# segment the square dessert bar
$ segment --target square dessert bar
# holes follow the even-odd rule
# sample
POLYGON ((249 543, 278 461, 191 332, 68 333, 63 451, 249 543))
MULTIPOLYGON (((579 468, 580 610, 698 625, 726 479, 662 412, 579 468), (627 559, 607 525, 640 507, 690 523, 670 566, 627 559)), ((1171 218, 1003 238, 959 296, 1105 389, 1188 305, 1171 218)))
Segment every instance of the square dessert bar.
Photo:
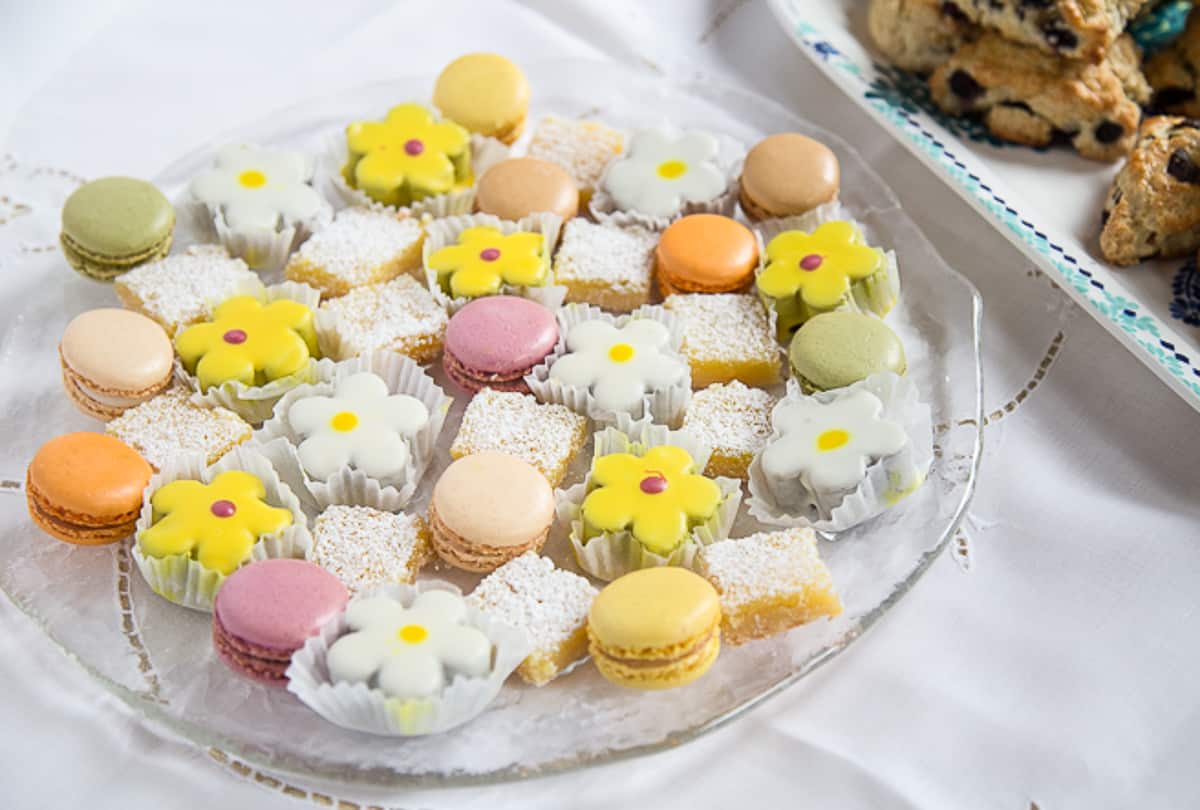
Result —
POLYGON ((394 514, 362 506, 334 505, 324 510, 314 521, 312 561, 339 578, 352 595, 383 584, 413 582, 420 568, 433 558, 427 524, 421 517, 404 513, 394 514))
POLYGON ((565 119, 548 115, 537 124, 527 151, 528 156, 559 165, 571 175, 581 192, 581 202, 586 202, 595 188, 608 163, 623 151, 625 139, 622 133, 598 122, 565 119))
POLYGON ((567 288, 566 302, 588 303, 615 312, 628 312, 647 303, 651 295, 654 252, 658 239, 657 235, 639 228, 623 229, 614 226, 590 223, 580 217, 567 222, 554 263, 554 270, 557 283, 567 288))
POLYGON ((114 285, 117 296, 125 307, 145 315, 158 322, 172 336, 178 328, 205 320, 210 302, 218 302, 231 296, 241 285, 258 282, 259 278, 241 259, 233 258, 219 244, 190 247, 186 252, 138 267, 118 277, 114 285))
POLYGON ((684 329, 682 352, 691 366, 693 388, 699 388, 736 379, 752 386, 765 386, 777 383, 781 380, 781 354, 765 309, 757 296, 737 294, 681 294, 669 296, 662 305, 681 319, 684 329))
POLYGON ((735 645, 776 634, 820 618, 838 616, 842 608, 827 567, 819 558, 815 533, 811 528, 793 528, 718 542, 703 548, 701 566, 702 572, 718 591, 722 611, 721 642, 735 645))
POLYGON ((425 286, 406 274, 387 282, 354 288, 344 295, 321 303, 317 317, 319 328, 331 330, 335 338, 331 353, 336 360, 343 360, 380 349, 387 349, 406 355, 422 365, 432 362, 440 355, 448 317, 442 306, 436 302, 425 286))
POLYGON ((514 392, 499 392, 492 389, 483 389, 472 398, 464 413, 459 431, 450 449, 450 454, 455 459, 481 452, 503 452, 520 458, 538 469, 555 488, 560 484, 571 461, 584 445, 587 437, 587 418, 557 404, 541 404, 532 396, 514 392))
POLYGON ((177 384, 163 393, 129 410, 106 424, 105 431, 131 447, 147 460, 156 471, 160 471, 171 458, 187 453, 203 453, 207 464, 213 464, 237 445, 249 439, 252 434, 252 427, 232 411, 193 400, 192 391, 177 384))
POLYGON ((505 564, 484 578, 467 598, 468 603, 490 617, 526 632, 533 645, 533 650, 516 671, 528 683, 539 686, 550 682, 572 664, 586 656, 587 648, 586 626, 589 609, 598 592, 584 577, 556 568, 552 560, 529 551, 505 564))
POLYGON ((755 454, 762 450, 771 434, 770 414, 778 398, 761 389, 748 387, 737 381, 726 384, 713 385, 694 394, 686 410, 682 428, 713 449, 704 473, 710 477, 721 476, 746 479, 748 475, 748 468, 755 454))
POLYGON ((328 298, 345 295, 351 288, 388 281, 404 273, 413 273, 421 267, 421 251, 424 234, 420 221, 415 218, 398 219, 394 215, 365 208, 352 208, 339 211, 332 223, 310 237, 291 258, 284 272, 286 279, 309 284, 328 298))

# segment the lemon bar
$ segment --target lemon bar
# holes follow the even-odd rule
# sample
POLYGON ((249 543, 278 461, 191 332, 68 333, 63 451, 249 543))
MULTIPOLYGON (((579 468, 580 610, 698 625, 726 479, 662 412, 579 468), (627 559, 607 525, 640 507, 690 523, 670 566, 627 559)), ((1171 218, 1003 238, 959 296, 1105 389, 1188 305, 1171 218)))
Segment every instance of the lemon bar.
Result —
POLYGON ((345 295, 322 302, 317 318, 319 328, 332 332, 333 338, 329 353, 335 360, 343 360, 384 348, 403 354, 422 364, 433 362, 440 355, 449 316, 423 285, 405 274, 387 282, 354 288, 345 295))
POLYGON ((770 414, 778 398, 761 389, 751 388, 735 380, 731 383, 714 385, 695 393, 688 404, 682 428, 713 449, 704 473, 712 477, 721 476, 746 479, 750 464, 755 454, 762 450, 771 434, 770 414))
POLYGON ((640 228, 624 229, 609 225, 591 223, 578 217, 567 223, 554 263, 555 281, 567 289, 566 301, 591 304, 613 312, 629 312, 647 303, 651 297, 656 235, 640 228))
POLYGON ((782 355, 773 335, 766 310, 756 296, 737 294, 683 294, 669 296, 662 305, 682 320, 684 331, 682 351, 691 366, 693 388, 702 388, 714 383, 724 383, 735 379, 751 386, 770 386, 781 380, 782 355))
POLYGON ((134 449, 158 472, 174 457, 187 453, 203 453, 207 464, 213 464, 237 445, 249 439, 253 432, 251 426, 235 413, 227 409, 195 401, 190 389, 177 385, 133 408, 107 423, 105 430, 134 449))
POLYGON ((312 561, 336 576, 353 595, 383 584, 412 582, 421 568, 432 559, 432 549, 427 525, 421 517, 404 513, 394 514, 362 506, 335 505, 329 507, 316 518, 313 527, 312 561))
POLYGON ((350 208, 339 212, 330 224, 310 237, 291 258, 283 273, 288 280, 305 283, 321 291, 323 297, 330 298, 344 295, 353 288, 388 281, 404 273, 416 274, 421 266, 421 251, 424 235, 421 223, 415 218, 398 219, 392 214, 361 208, 350 208))

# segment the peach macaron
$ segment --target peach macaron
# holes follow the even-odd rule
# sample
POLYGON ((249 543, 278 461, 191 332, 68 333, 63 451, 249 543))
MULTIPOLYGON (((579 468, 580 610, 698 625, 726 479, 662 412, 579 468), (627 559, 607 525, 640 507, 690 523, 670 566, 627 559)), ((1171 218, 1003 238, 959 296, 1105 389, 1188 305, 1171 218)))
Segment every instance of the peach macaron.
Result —
POLYGON ((686 216, 672 223, 662 234, 655 252, 655 267, 660 291, 663 296, 680 293, 728 293, 745 291, 752 284, 759 257, 757 240, 749 228, 728 217, 705 213, 686 216))
POLYGON ((473 572, 489 572, 526 552, 539 550, 546 541, 554 518, 555 506, 553 491, 548 481, 536 468, 517 457, 495 452, 485 452, 459 458, 445 470, 435 486, 429 506, 429 520, 433 548, 441 559, 454 567, 473 572))
POLYGON ((762 140, 751 149, 745 158, 739 184, 741 208, 752 221, 804 214, 823 204, 838 200, 840 185, 840 165, 834 152, 823 143, 798 133, 776 133, 762 140))
POLYGON ((69 397, 82 413, 102 421, 109 421, 166 390, 173 380, 174 351, 170 340, 161 326, 146 316, 125 309, 104 308, 87 311, 74 318, 65 329, 59 345, 63 384, 69 397))
POLYGON ((475 206, 479 212, 495 215, 505 220, 517 221, 534 213, 553 213, 565 221, 578 214, 579 190, 571 176, 558 165, 533 158, 521 157, 500 161, 485 171, 477 181, 475 206))
POLYGON ((26 482, 27 505, 33 522, 45 532, 64 542, 80 545, 97 545, 115 542, 133 534, 143 501, 143 493, 152 475, 152 468, 137 452, 114 437, 102 433, 78 432, 59 436, 45 443, 34 456, 28 468, 26 482))

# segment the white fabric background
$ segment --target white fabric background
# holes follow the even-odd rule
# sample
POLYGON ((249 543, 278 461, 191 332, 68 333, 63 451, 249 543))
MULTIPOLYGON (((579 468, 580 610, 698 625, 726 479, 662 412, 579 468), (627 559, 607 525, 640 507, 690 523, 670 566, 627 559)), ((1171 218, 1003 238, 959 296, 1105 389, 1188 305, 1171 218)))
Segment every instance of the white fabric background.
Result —
MULTIPOLYGON (((0 132, 8 131, 0 166, 0 219, 30 188, 36 166, 60 167, 85 176, 121 173, 148 176, 207 137, 272 109, 361 82, 410 73, 431 73, 462 50, 498 49, 525 63, 565 57, 611 59, 677 75, 702 74, 768 95, 846 137, 877 167, 948 261, 971 278, 984 293, 987 406, 1001 415, 986 428, 986 459, 963 553, 944 555, 915 590, 851 650, 795 688, 722 730, 679 750, 582 773, 487 789, 413 793, 372 801, 387 807, 717 807, 752 802, 761 807, 1099 808, 1196 806, 1200 801, 1200 697, 1196 624, 1200 593, 1200 418, 1043 278, 1010 245, 826 81, 787 40, 763 4, 741 0, 657 3, 611 0, 505 2, 131 3, 44 2, 0 5, 0 132)), ((47 643, 11 604, 0 599, 0 800, 5 808, 291 808, 314 805, 310 794, 295 799, 185 744, 150 732, 47 643)), ((54 231, 56 217, 34 208, 24 224, 0 228, 0 284, 18 227, 54 231)))

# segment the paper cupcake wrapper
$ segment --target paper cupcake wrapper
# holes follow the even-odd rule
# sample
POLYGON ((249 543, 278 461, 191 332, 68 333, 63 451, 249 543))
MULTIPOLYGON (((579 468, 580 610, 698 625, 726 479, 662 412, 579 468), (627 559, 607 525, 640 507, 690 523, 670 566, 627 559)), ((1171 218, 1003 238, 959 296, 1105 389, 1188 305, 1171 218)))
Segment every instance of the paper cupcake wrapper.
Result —
MULTIPOLYGON (((780 233, 790 230, 799 230, 810 233, 827 222, 840 220, 853 222, 864 233, 867 229, 855 218, 850 210, 839 201, 835 200, 823 204, 804 214, 787 217, 765 219, 752 223, 751 227, 761 239, 762 246, 780 233)), ((765 254, 760 250, 760 256, 765 254)))
MULTIPOLYGON (((348 630, 343 615, 330 622, 293 655, 287 673, 289 679, 287 687, 302 702, 326 720, 344 728, 385 736, 417 736, 444 732, 465 723, 480 714, 496 697, 506 679, 530 652, 531 644, 525 633, 488 617, 468 606, 467 623, 483 632, 494 645, 493 670, 487 677, 477 678, 458 676, 438 696, 424 699, 398 700, 362 683, 333 683, 326 664, 329 647, 348 630)), ((420 593, 430 590, 445 590, 461 594, 458 588, 446 582, 427 580, 412 584, 389 584, 373 590, 369 595, 387 594, 396 598, 407 608, 420 593)))
POLYGON ((491 226, 507 236, 518 231, 539 233, 543 236, 547 265, 547 283, 541 286, 531 287, 502 285, 501 294, 525 297, 553 310, 560 308, 567 293, 566 287, 552 284, 551 256, 557 243, 563 220, 555 214, 543 213, 530 215, 516 222, 504 220, 489 214, 471 214, 438 219, 426 227, 426 237, 423 247, 423 264, 427 286, 433 297, 453 314, 472 300, 466 297, 452 298, 444 292, 438 281, 437 272, 429 268, 429 259, 433 253, 444 247, 456 244, 459 235, 469 227, 491 226))
POLYGON ((226 576, 205 567, 189 555, 174 555, 158 558, 144 554, 136 537, 153 524, 152 496, 161 487, 175 480, 198 480, 208 484, 221 472, 239 470, 251 473, 262 481, 266 490, 265 502, 272 506, 286 508, 292 513, 293 523, 278 534, 264 535, 252 547, 250 557, 244 564, 266 559, 307 557, 312 544, 307 519, 299 499, 281 479, 268 459, 251 447, 239 444, 211 466, 206 466, 203 453, 183 454, 172 459, 160 472, 153 476, 144 494, 142 507, 136 527, 133 555, 139 570, 152 590, 172 602, 198 611, 211 611, 216 594, 226 576))
MULTIPOLYGON (((339 201, 346 207, 363 207, 400 216, 431 217, 437 219, 453 216, 470 214, 474 209, 475 191, 472 180, 472 187, 426 198, 405 206, 386 205, 371 198, 364 192, 349 185, 342 173, 350 158, 344 132, 340 131, 327 135, 318 166, 318 183, 328 196, 339 201)), ((510 149, 497 139, 472 133, 470 138, 472 174, 476 179, 491 166, 509 156, 510 149)))
MULTIPOLYGON (((295 373, 260 386, 249 386, 237 381, 230 381, 201 392, 198 379, 185 369, 180 359, 175 357, 175 377, 198 394, 204 402, 232 410, 252 425, 259 425, 272 417, 274 406, 283 395, 297 386, 318 380, 333 363, 328 360, 310 359, 308 365, 295 373)), ((239 284, 232 293, 223 300, 240 295, 252 295, 267 303, 279 300, 294 300, 307 306, 314 311, 314 324, 320 346, 329 338, 322 336, 322 328, 316 316, 320 293, 309 285, 293 282, 283 283, 266 287, 258 283, 239 284)), ((210 301, 208 305, 209 313, 223 301, 210 301)))
MULTIPOLYGON (((585 541, 582 508, 590 482, 590 472, 584 482, 556 492, 556 510, 559 518, 570 525, 569 538, 579 566, 589 574, 605 581, 611 581, 634 570, 664 566, 695 567, 700 548, 727 538, 737 515, 742 495, 739 481, 721 477, 714 478, 724 499, 713 517, 693 529, 689 537, 669 555, 663 556, 648 550, 627 531, 602 533, 585 541)), ((626 452, 642 455, 649 448, 666 445, 682 447, 691 455, 697 470, 704 470, 712 449, 685 431, 672 431, 660 425, 636 424, 637 433, 633 437, 611 427, 595 434, 593 461, 603 455, 626 452)))
POLYGON ((243 259, 249 267, 258 271, 273 272, 281 270, 294 250, 311 235, 332 220, 332 207, 322 198, 322 206, 313 217, 293 223, 282 224, 273 229, 237 230, 228 225, 222 211, 213 209, 186 193, 176 205, 179 215, 186 218, 193 233, 216 238, 231 256, 243 259))
POLYGON ((410 501, 434 454, 435 447, 453 400, 411 359, 393 352, 383 350, 323 367, 317 382, 299 386, 286 393, 275 406, 274 414, 253 436, 257 443, 266 445, 277 439, 283 439, 292 458, 290 462, 272 457, 285 481, 294 489, 304 487, 320 509, 336 504, 372 507, 384 511, 398 511, 410 501), (429 423, 409 441, 410 456, 403 472, 389 479, 376 479, 359 470, 347 466, 323 481, 313 479, 304 471, 297 450, 302 439, 290 428, 287 415, 294 403, 308 396, 333 394, 337 379, 360 372, 370 372, 385 380, 390 394, 404 394, 419 399, 429 412, 429 423))
MULTIPOLYGON (((850 492, 806 492, 807 501, 796 505, 782 505, 761 464, 761 452, 755 456, 749 468, 748 486, 750 495, 747 502, 749 514, 763 524, 785 527, 809 527, 827 534, 844 531, 871 519, 897 503, 920 487, 927 475, 933 459, 932 421, 930 408, 920 401, 916 386, 906 378, 884 371, 845 388, 815 393, 811 398, 827 403, 852 390, 864 389, 876 395, 884 405, 883 418, 901 424, 910 441, 900 452, 870 465, 863 481, 850 492)), ((798 381, 789 380, 785 401, 803 398, 798 381)), ((780 438, 779 432, 773 432, 767 446, 780 438)))
MULTIPOLYGON (((550 370, 555 361, 567 353, 566 338, 571 328, 582 321, 603 319, 620 328, 634 318, 652 319, 664 325, 671 333, 670 352, 687 366, 687 360, 680 352, 683 335, 683 324, 674 314, 657 305, 645 305, 629 314, 617 316, 587 304, 571 303, 558 310, 559 339, 553 351, 524 378, 532 393, 542 402, 564 405, 577 413, 591 417, 599 426, 616 425, 619 414, 600 407, 588 387, 570 386, 550 377, 550 370)), ((644 396, 637 413, 625 414, 633 420, 647 419, 659 425, 678 426, 690 401, 692 391, 689 371, 688 378, 677 385, 653 391, 644 396)))

